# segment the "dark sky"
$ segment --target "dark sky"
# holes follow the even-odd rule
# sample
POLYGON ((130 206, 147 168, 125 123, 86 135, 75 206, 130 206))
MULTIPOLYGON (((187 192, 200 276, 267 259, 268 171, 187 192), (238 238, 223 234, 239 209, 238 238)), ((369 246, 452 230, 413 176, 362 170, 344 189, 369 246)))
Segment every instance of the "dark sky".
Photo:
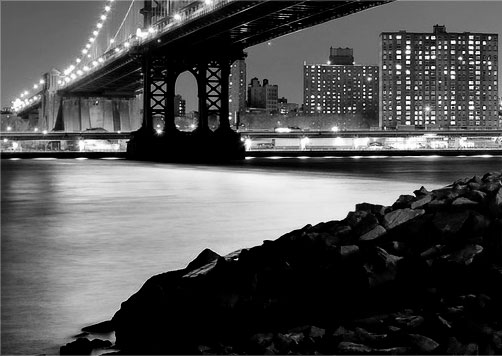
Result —
MULTIPOLYGON (((402 0, 371 9, 273 40, 269 44, 265 43, 248 49, 247 68, 248 81, 254 77, 269 79, 270 83, 279 85, 279 96, 284 96, 291 102, 302 103, 303 87, 303 63, 326 63, 330 47, 353 47, 356 63, 368 65, 378 65, 378 55, 379 33, 387 31, 431 32, 434 24, 445 24, 448 32, 481 32, 502 34, 502 0, 482 1, 417 1, 402 0)), ((1 1, 1 106, 9 106, 11 100, 20 94, 22 90, 29 89, 40 79, 41 75, 52 67, 65 69, 79 53, 89 36, 105 1, 1 1)), ((193 110, 196 104, 194 81, 189 75, 182 75, 177 84, 177 91, 187 98, 187 110, 193 110)), ((129 1, 122 0, 121 6, 126 6, 129 1)), ((499 43, 499 58, 502 51, 499 43)), ((499 69, 499 83, 502 77, 499 69)))

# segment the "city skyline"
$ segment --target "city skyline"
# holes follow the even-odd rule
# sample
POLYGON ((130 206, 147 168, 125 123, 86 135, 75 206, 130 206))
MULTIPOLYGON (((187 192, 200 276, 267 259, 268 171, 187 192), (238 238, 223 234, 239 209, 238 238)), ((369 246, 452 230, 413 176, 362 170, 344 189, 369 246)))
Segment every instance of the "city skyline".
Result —
MULTIPOLYGON (((502 26, 497 15, 502 12, 502 1, 419 1, 399 0, 310 28, 246 49, 247 78, 267 79, 279 86, 279 97, 285 97, 291 102, 303 104, 303 80, 302 69, 303 63, 325 63, 329 56, 329 47, 353 47, 357 65, 378 65, 380 32, 405 30, 409 32, 425 32, 436 24, 445 25, 450 32, 481 32, 502 33, 502 26)), ((52 67, 62 69, 84 41, 102 2, 98 1, 76 2, 58 1, 2 1, 2 106, 6 106, 23 90, 27 89, 52 67), (30 29, 17 26, 21 23, 30 23, 30 29), (65 18, 76 12, 82 16, 65 18), (43 33, 42 37, 32 34, 43 33)), ((193 79, 185 73, 178 81, 177 90, 187 101, 187 112, 196 109, 196 90, 193 79)), ((499 69, 498 77, 500 83, 501 74, 499 69)))

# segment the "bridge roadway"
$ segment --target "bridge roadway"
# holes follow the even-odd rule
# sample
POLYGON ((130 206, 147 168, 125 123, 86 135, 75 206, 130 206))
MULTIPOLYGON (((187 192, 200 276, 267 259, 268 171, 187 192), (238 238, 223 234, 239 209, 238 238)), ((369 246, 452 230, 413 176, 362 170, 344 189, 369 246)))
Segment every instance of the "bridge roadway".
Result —
MULTIPOLYGON (((265 138, 300 138, 304 137, 315 138, 334 138, 338 137, 345 138, 354 138, 369 137, 373 138, 406 137, 432 135, 451 137, 502 137, 502 130, 452 130, 430 131, 364 131, 360 130, 354 131, 341 131, 337 132, 327 131, 308 131, 281 133, 263 130, 255 130, 251 131, 240 131, 241 137, 248 137, 252 139, 265 138)), ((45 134, 38 132, 0 132, 0 139, 6 139, 16 141, 45 140, 49 141, 66 140, 126 140, 131 138, 131 132, 50 132, 45 134)))
POLYGON ((390 2, 395 0, 373 1, 338 1, 320 0, 314 1, 264 0, 250 1, 232 0, 214 0, 217 7, 201 16, 189 18, 181 25, 175 26, 158 21, 151 25, 159 30, 157 36, 143 43, 138 43, 128 51, 117 54, 112 53, 103 65, 84 76, 75 80, 58 91, 63 96, 110 96, 133 97, 142 89, 142 56, 163 55, 170 57, 181 57, 189 60, 210 53, 228 52, 241 53, 245 48, 321 23, 375 6, 390 2))

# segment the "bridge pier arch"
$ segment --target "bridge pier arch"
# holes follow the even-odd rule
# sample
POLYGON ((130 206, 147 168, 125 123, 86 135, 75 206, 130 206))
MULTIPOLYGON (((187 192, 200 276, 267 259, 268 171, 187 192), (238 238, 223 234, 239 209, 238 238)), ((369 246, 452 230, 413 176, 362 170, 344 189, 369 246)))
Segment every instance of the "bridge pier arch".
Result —
POLYGON ((143 124, 141 129, 133 135, 130 145, 130 153, 133 158, 176 159, 206 159, 227 157, 238 158, 244 158, 244 148, 239 134, 231 129, 229 117, 229 80, 231 65, 235 60, 244 57, 244 53, 240 51, 211 56, 205 56, 185 54, 181 55, 143 53, 141 57, 143 78, 143 124), (197 85, 199 117, 196 129, 192 132, 182 132, 177 129, 175 122, 175 89, 176 81, 180 74, 188 71, 194 75, 197 85), (154 123, 154 117, 162 117, 164 121, 164 130, 160 133, 155 130, 154 123), (209 126, 209 119, 213 116, 218 118, 218 128, 213 132, 209 126))

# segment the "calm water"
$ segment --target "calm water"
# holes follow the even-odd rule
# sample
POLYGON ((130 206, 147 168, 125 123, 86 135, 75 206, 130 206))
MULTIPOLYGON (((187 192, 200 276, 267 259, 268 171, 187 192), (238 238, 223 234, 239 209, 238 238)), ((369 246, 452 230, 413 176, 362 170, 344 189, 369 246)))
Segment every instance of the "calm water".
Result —
POLYGON ((361 201, 390 204, 401 194, 410 193, 421 186, 432 189, 448 184, 458 178, 502 169, 502 157, 448 158, 408 158, 252 159, 235 166, 183 165, 143 163, 118 160, 2 160, 1 187, 2 210, 1 263, 1 318, 2 354, 54 353, 84 326, 111 318, 122 302, 141 287, 149 276, 173 269, 182 268, 203 249, 208 247, 221 254, 260 243, 265 239, 275 239, 284 233, 307 224, 342 218, 361 201))

